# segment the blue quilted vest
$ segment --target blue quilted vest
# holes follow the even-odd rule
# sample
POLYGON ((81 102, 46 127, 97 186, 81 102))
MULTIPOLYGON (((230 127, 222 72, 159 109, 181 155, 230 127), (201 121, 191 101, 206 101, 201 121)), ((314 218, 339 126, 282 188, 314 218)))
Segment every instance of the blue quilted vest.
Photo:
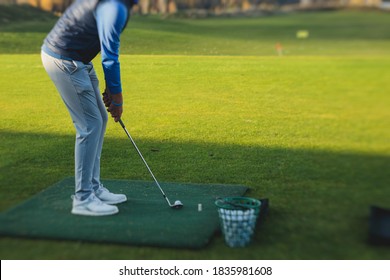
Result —
MULTIPOLYGON (((100 0, 77 0, 70 6, 60 18, 45 39, 44 44, 50 51, 63 57, 69 58, 87 63, 91 61, 100 51, 100 42, 94 12, 97 5, 100 0)), ((131 7, 138 1, 130 0, 116 0, 123 2, 130 12, 131 7)), ((127 22, 129 19, 128 15, 127 22)))

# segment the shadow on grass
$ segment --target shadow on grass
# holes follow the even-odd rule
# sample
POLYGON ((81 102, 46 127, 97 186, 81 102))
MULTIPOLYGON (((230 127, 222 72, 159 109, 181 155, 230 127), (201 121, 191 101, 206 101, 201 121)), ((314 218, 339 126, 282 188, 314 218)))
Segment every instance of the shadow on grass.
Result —
MULTIPOLYGON (((270 211, 256 235, 252 249, 258 248, 259 252, 247 250, 244 258, 263 258, 259 255, 268 249, 273 253, 264 258, 317 258, 385 258, 389 256, 385 249, 367 247, 366 241, 367 235, 369 206, 373 204, 388 207, 390 203, 390 173, 390 156, 298 149, 275 148, 256 146, 228 145, 197 142, 172 142, 136 138, 135 140, 157 178, 161 182, 175 182, 241 184, 251 188, 247 196, 270 199, 270 211)), ((26 199, 67 176, 73 176, 73 153, 74 137, 70 135, 60 135, 25 133, 0 131, 1 144, 0 195, 9 198, 0 202, 2 211, 26 199)), ((120 140, 106 136, 102 159, 102 177, 112 179, 129 179, 152 180, 125 135, 120 140)))

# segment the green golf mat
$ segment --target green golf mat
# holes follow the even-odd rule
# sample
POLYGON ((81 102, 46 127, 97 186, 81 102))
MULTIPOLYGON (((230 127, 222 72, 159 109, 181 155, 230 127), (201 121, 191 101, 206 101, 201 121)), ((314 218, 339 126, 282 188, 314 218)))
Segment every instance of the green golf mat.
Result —
POLYGON ((26 201, 0 214, 0 235, 47 239, 73 240, 94 242, 117 243, 142 246, 144 245, 151 246, 185 248, 200 248, 208 244, 215 232, 219 231, 219 223, 217 210, 214 202, 216 197, 235 196, 241 196, 249 189, 244 186, 230 185, 171 183, 161 183, 162 188, 171 201, 180 200, 185 206, 181 209, 174 209, 170 208, 154 182, 119 180, 103 180, 104 185, 113 192, 127 194, 128 201, 118 205, 119 213, 113 216, 91 217, 74 215, 70 214, 72 202, 71 196, 74 192, 74 178, 70 177, 65 179, 37 194, 26 201), (198 212, 198 204, 202 204, 202 210, 198 212))

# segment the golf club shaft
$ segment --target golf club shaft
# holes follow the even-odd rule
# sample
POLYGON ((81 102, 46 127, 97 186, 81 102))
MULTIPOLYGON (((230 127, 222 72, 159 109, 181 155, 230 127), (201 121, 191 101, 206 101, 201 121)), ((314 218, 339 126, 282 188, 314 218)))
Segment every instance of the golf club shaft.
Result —
POLYGON ((144 164, 148 170, 150 174, 154 180, 156 184, 160 190, 163 196, 169 205, 170 206, 172 206, 170 202, 154 175, 141 153, 133 139, 130 134, 127 130, 122 120, 120 119, 119 118, 119 122, 122 127, 127 135, 128 137, 131 141, 138 154, 142 160, 144 164))

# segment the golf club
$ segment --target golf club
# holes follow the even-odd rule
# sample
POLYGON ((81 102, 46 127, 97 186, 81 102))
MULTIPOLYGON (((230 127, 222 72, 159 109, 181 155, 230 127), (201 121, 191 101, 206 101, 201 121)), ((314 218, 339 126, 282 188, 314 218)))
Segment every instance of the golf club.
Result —
POLYGON ((167 202, 170 207, 174 209, 179 209, 183 207, 183 205, 181 201, 177 200, 172 204, 170 202, 160 185, 152 172, 146 161, 142 155, 140 151, 134 141, 130 134, 126 128, 122 120, 120 119, 119 118, 119 122, 122 127, 130 140, 132 143, 138 154, 142 160, 156 184, 160 190, 163 196, 167 202))

